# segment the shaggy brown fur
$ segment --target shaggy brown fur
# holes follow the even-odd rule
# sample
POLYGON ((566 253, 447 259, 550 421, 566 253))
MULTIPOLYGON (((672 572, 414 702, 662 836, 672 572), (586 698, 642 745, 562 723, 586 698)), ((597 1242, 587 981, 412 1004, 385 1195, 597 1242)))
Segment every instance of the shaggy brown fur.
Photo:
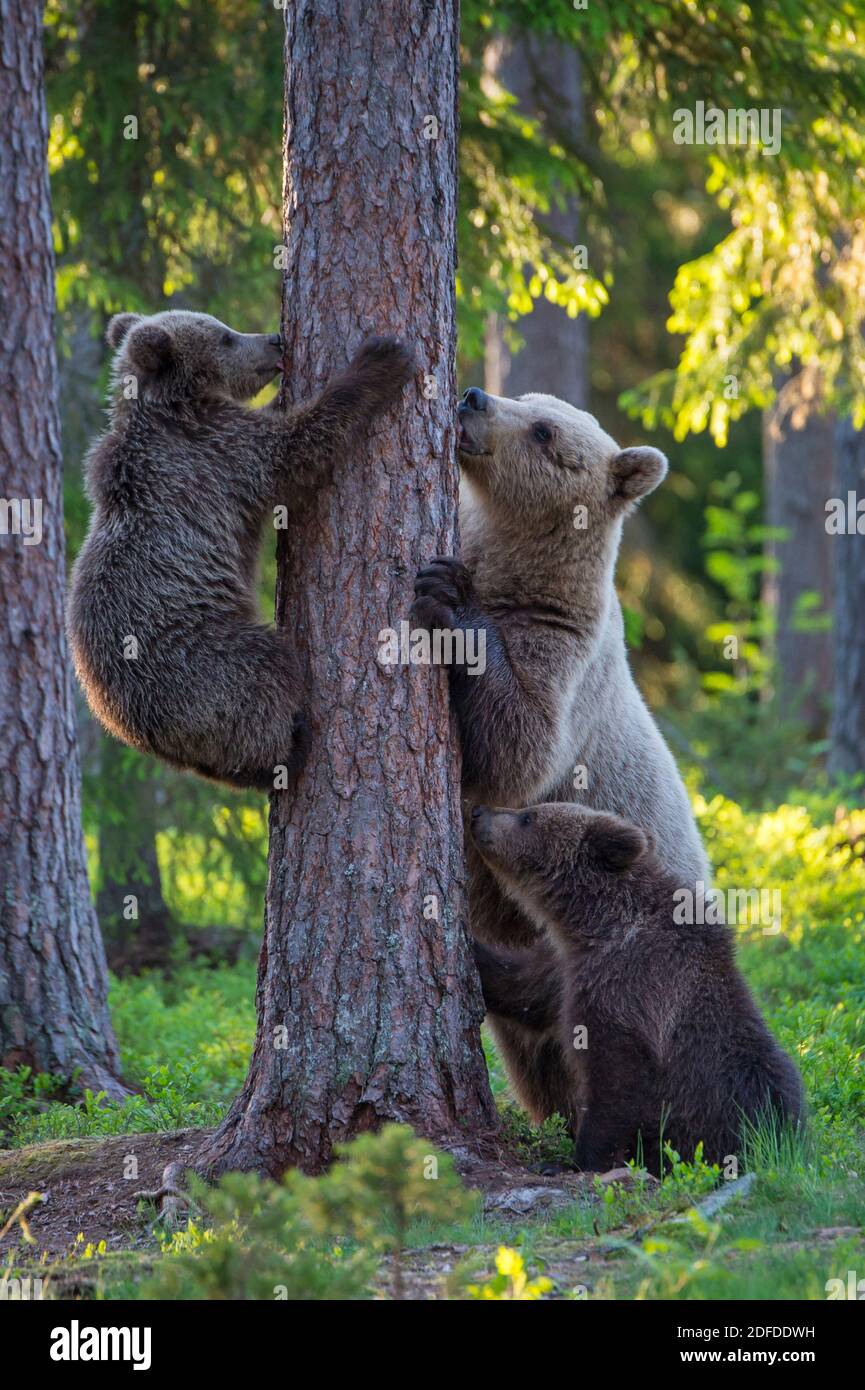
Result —
POLYGON ((257 608, 257 564, 265 519, 278 504, 295 510, 376 413, 392 401, 413 372, 411 351, 392 338, 371 339, 317 398, 288 412, 242 405, 282 369, 280 335, 239 334, 208 315, 173 310, 148 318, 122 313, 110 322, 107 340, 116 351, 109 431, 92 446, 87 462, 87 488, 94 508, 89 534, 74 570, 68 626, 77 671, 92 710, 107 729, 125 742, 177 766, 237 787, 273 788, 281 767, 291 777, 302 763, 308 740, 301 709, 303 685, 287 636, 260 623, 257 608))
POLYGON ((612 815, 558 802, 515 810, 472 809, 471 831, 475 845, 509 897, 527 913, 543 936, 530 950, 510 951, 477 942, 476 953, 488 1010, 541 1037, 556 1037, 567 1066, 571 1099, 566 1111, 575 1138, 577 1166, 604 1171, 640 1155, 651 1172, 659 1173, 665 1141, 688 1160, 702 1139, 706 1161, 719 1162, 741 1150, 743 1121, 757 1122, 764 1116, 798 1124, 803 1106, 799 1073, 769 1033, 735 963, 732 931, 722 926, 677 925, 674 920, 676 877, 663 867, 642 830, 612 815), (575 1049, 576 1029, 587 1029, 586 1048, 575 1049))
MULTIPOLYGON (((460 460, 466 489, 460 512, 464 559, 440 558, 421 571, 416 582, 415 620, 429 628, 482 628, 486 634, 486 672, 474 676, 456 666, 450 669, 451 698, 459 720, 463 753, 463 788, 467 802, 518 806, 537 801, 573 801, 626 816, 653 833, 660 858, 683 886, 710 879, 709 869, 681 777, 630 675, 622 618, 614 586, 614 572, 624 516, 663 479, 668 464, 659 450, 646 447, 621 449, 592 416, 550 396, 530 394, 511 401, 472 388, 459 404, 460 460)), ((498 1018, 493 1029, 510 1073, 533 1114, 547 1115, 570 1104, 571 1091, 558 1041, 498 1018)), ((537 933, 525 914, 508 899, 468 842, 472 931, 483 940, 512 947, 532 943, 537 933)))

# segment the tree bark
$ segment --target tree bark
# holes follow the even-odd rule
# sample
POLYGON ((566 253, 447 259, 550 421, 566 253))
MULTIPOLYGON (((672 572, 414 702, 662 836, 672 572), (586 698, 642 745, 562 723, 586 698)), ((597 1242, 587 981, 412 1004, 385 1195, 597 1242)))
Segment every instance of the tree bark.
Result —
POLYGON ((826 499, 831 495, 835 448, 833 415, 820 412, 819 383, 812 371, 800 371, 781 386, 774 406, 763 418, 763 447, 766 524, 786 530, 786 539, 768 542, 767 552, 778 561, 779 570, 766 576, 763 595, 776 620, 774 645, 777 668, 777 694, 780 706, 802 720, 813 736, 825 732, 832 681, 832 631, 815 620, 832 612, 832 538, 827 535, 824 525, 826 499), (804 594, 819 594, 820 607, 800 614, 797 608, 804 594))
POLYGON ((349 0, 297 0, 286 10, 285 270, 283 321, 291 398, 308 397, 373 331, 405 337, 415 345, 419 371, 400 401, 336 467, 334 484, 320 491, 301 523, 279 536, 277 618, 295 631, 307 669, 313 748, 297 790, 273 800, 265 933, 258 978, 258 1033, 245 1090, 198 1164, 211 1173, 227 1167, 255 1167, 275 1174, 292 1164, 316 1172, 330 1159, 333 1144, 390 1120, 404 1121, 434 1142, 480 1148, 497 1123, 478 1032, 484 1010, 467 936, 457 737, 450 721, 445 671, 379 664, 379 632, 409 617, 415 571, 431 555, 456 549, 454 308, 458 7, 452 0, 387 0, 366 11, 349 0))
POLYGON ((108 1015, 105 955, 89 893, 80 811, 80 777, 70 665, 64 630, 65 577, 61 456, 57 412, 57 372, 53 339, 54 271, 46 158, 47 124, 43 85, 40 7, 25 0, 0 0, 0 108, 4 113, 4 136, 0 149, 0 451, 3 499, 0 525, 3 573, 0 603, 0 886, 0 1062, 9 1068, 21 1064, 69 1078, 80 1067, 79 1083, 117 1095, 126 1093, 117 1078, 119 1059, 108 1015), (28 544, 17 519, 22 502, 30 502, 29 529, 34 540, 37 501, 42 509, 41 542, 28 544))
MULTIPOLYGON (((513 398, 529 392, 551 393, 579 408, 588 407, 588 320, 584 314, 572 320, 561 308, 542 297, 536 300, 532 312, 521 319, 518 326, 526 346, 512 356, 503 339, 501 321, 494 315, 488 324, 485 348, 485 388, 489 393, 513 398)), ((557 123, 568 128, 576 139, 584 130, 580 57, 576 48, 557 41, 524 34, 512 41, 498 40, 491 46, 488 61, 502 85, 516 97, 522 113, 542 121, 554 103, 557 123)), ((579 244, 580 216, 578 201, 571 198, 565 208, 553 207, 543 220, 548 232, 571 247, 579 244)))
MULTIPOLYGON (((865 536, 849 531, 845 534, 829 536, 835 560, 834 645, 834 678, 830 740, 829 769, 836 774, 855 774, 865 771, 865 593, 865 536)), ((836 436, 836 471, 831 495, 846 502, 851 491, 860 502, 865 498, 865 431, 855 429, 849 420, 839 421, 836 436)))

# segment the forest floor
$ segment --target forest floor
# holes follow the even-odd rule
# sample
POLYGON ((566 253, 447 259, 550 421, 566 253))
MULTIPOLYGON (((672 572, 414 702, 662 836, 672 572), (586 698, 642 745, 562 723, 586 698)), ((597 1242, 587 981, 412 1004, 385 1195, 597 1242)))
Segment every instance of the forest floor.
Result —
MULTIPOLYGON (((468 1177, 482 1191, 459 1220, 416 1221, 407 1232, 401 1266, 408 1297, 682 1298, 826 1299, 828 1281, 865 1278, 865 814, 841 812, 829 795, 752 814, 721 798, 698 806, 720 886, 783 886, 781 930, 741 929, 739 960, 773 1031, 802 1069, 809 1105, 809 1132, 804 1142, 774 1144, 770 1135, 744 1156, 745 1183, 725 1181, 715 1168, 672 1160, 661 1184, 632 1170, 602 1177, 539 1176, 540 1168, 569 1158, 563 1127, 554 1120, 536 1130, 506 1100, 506 1082, 491 1044, 488 1051, 493 1089, 504 1110, 506 1133, 525 1174, 468 1177), (498 1294, 494 1273, 500 1259, 522 1267, 529 1285, 525 1295, 498 1294)), ((254 965, 246 961, 231 968, 181 965, 167 977, 154 974, 113 981, 111 1003, 126 1076, 141 1092, 118 1104, 87 1094, 75 1105, 60 1097, 51 1078, 5 1073, 0 1083, 0 1230, 31 1191, 37 1194, 23 1224, 14 1220, 0 1246, 0 1275, 41 1274, 56 1297, 148 1297, 148 1279, 176 1266, 172 1297, 196 1297, 188 1273, 226 1229, 246 1261, 218 1296, 246 1297, 255 1274, 256 1240, 245 1241, 243 1195, 234 1194, 221 1215, 191 1209, 171 1232, 153 1205, 133 1194, 159 1188, 165 1163, 191 1154, 202 1131, 218 1122, 243 1083, 254 1033, 254 965)), ((392 1261, 378 1253, 369 1292, 383 1296, 392 1287, 392 1261)))
MULTIPOLYGON (((165 1133, 132 1133, 102 1138, 62 1139, 0 1151, 0 1211, 8 1215, 39 1194, 25 1210, 29 1265, 42 1262, 56 1267, 85 1240, 92 1249, 104 1242, 107 1250, 146 1248, 153 1243, 153 1227, 159 1216, 155 1194, 162 1190, 164 1170, 170 1163, 192 1168, 196 1153, 213 1129, 186 1129, 165 1133)), ((542 1216, 570 1204, 592 1188, 592 1177, 567 1171, 545 1176, 503 1156, 500 1161, 472 1156, 462 1168, 465 1184, 482 1195, 484 1213, 509 1221, 542 1216)), ((13 1221, 4 1235, 0 1235, 0 1261, 20 1247, 21 1223, 13 1221)), ((601 1188, 611 1182, 632 1185, 633 1175, 625 1168, 601 1176, 601 1188)))
MULTIPOLYGON (((683 1164, 661 1183, 629 1169, 603 1175, 507 1173, 489 1167, 480 1176, 483 1189, 471 1218, 452 1227, 440 1224, 412 1229, 401 1258, 402 1296, 409 1299, 462 1298, 468 1286, 481 1289, 495 1276, 499 1250, 517 1251, 529 1280, 544 1277, 546 1298, 826 1298, 828 1280, 839 1279, 847 1288, 850 1270, 865 1275, 865 1187, 855 1173, 830 1184, 782 1160, 782 1167, 748 1174, 718 1188, 710 1171, 683 1164)), ((98 1138, 56 1140, 0 1152, 0 1209, 10 1214, 35 1191, 40 1197, 0 1241, 0 1263, 17 1278, 41 1278, 48 1297, 78 1299, 136 1297, 176 1238, 151 1202, 135 1194, 159 1188, 166 1163, 190 1161, 207 1131, 186 1129, 169 1134, 137 1133, 98 1138)), ((394 1261, 385 1255, 369 1288, 373 1297, 390 1296, 394 1261)), ((202 1224, 195 1207, 179 1219, 180 1238, 202 1224)))

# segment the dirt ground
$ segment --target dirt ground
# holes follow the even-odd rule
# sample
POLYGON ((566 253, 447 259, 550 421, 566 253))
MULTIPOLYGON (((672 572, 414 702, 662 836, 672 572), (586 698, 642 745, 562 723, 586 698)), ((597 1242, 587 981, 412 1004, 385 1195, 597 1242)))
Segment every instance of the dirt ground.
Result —
MULTIPOLYGON (((80 1232, 92 1245, 104 1240, 109 1251, 150 1245, 149 1221, 138 1213, 139 1201, 134 1194, 143 1189, 155 1190, 161 1186, 163 1168, 170 1162, 191 1160, 206 1131, 184 1130, 167 1133, 141 1133, 94 1139, 70 1139, 0 1151, 0 1210, 8 1214, 33 1191, 43 1198, 30 1209, 27 1220, 33 1243, 29 1259, 58 1259, 71 1250, 80 1232)), ((19 1246, 20 1232, 17 1222, 0 1242, 0 1255, 19 1246)))
MULTIPOLYGON (((210 1131, 189 1129, 166 1133, 140 1133, 93 1139, 68 1139, 0 1151, 0 1211, 8 1215, 33 1192, 42 1196, 27 1212, 27 1223, 32 1241, 28 1261, 57 1260, 71 1251, 80 1233, 90 1245, 105 1241, 108 1252, 151 1247, 152 1208, 143 1212, 138 1192, 160 1190, 165 1167, 171 1163, 191 1164, 198 1149, 210 1131)), ((494 1161, 456 1150, 454 1157, 468 1186, 483 1191, 488 1212, 506 1219, 538 1219, 573 1200, 591 1179, 573 1172, 546 1176, 528 1171, 500 1153, 494 1161)), ((20 1247, 20 1226, 15 1222, 0 1241, 0 1255, 20 1247)), ((618 1169, 608 1180, 630 1177, 618 1169)))

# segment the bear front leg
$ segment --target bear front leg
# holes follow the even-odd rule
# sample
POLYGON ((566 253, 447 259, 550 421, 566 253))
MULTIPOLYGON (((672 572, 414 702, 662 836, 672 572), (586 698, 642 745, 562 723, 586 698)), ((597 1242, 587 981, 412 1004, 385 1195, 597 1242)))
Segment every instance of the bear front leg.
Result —
MULTIPOLYGON (((529 793, 547 782, 558 741, 561 702, 545 676, 515 662, 512 652, 513 637, 484 611, 468 568, 454 557, 438 557, 419 571, 415 582, 414 621, 431 633, 447 629, 473 635, 476 658, 471 666, 464 659, 448 666, 451 698, 460 725, 464 787, 472 797, 486 797, 497 803, 519 804, 532 799, 529 793)), ((542 672, 544 663, 532 663, 542 672)))
POLYGON ((315 400, 289 412, 285 419, 280 443, 281 457, 277 475, 293 488, 314 488, 325 479, 335 458, 349 446, 353 437, 364 432, 371 420, 395 399, 412 376, 415 364, 413 350, 401 341, 388 337, 374 337, 365 341, 345 370, 333 378, 315 400))
POLYGON ((558 973, 548 950, 541 944, 536 949, 517 952, 501 950, 474 939, 473 946, 487 1012, 517 1022, 532 1032, 546 1031, 555 1025, 560 1007, 558 973))

